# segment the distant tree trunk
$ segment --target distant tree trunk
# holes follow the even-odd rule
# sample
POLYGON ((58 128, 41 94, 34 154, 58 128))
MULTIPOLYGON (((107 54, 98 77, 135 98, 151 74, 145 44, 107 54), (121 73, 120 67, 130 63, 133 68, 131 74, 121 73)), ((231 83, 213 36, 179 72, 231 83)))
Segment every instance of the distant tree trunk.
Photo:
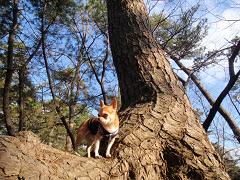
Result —
MULTIPOLYGON (((45 54, 44 57, 45 66, 47 73, 49 84, 49 86, 53 100, 55 108, 55 109, 67 132, 67 133, 69 136, 71 140, 73 148, 74 148, 75 144, 75 140, 72 132, 69 126, 68 125, 68 124, 65 117, 63 116, 59 105, 57 104, 55 94, 53 83, 50 75, 50 72, 46 56, 45 52, 44 48, 45 49, 44 45, 43 46, 43 51, 44 53, 42 54, 45 54)), ((44 41, 42 42, 44 43, 44 41)))
POLYGON ((17 130, 21 131, 25 130, 25 116, 24 112, 25 106, 24 91, 24 87, 26 76, 26 67, 24 65, 19 68, 19 79, 18 92, 19 98, 18 96, 19 112, 19 129, 17 130))
POLYGON ((3 104, 4 120, 6 125, 7 131, 9 135, 13 135, 15 134, 13 125, 11 117, 10 106, 10 91, 13 73, 14 72, 13 67, 13 52, 15 35, 18 24, 18 2, 17 0, 13 0, 12 5, 12 23, 11 28, 9 32, 8 42, 7 61, 7 69, 4 87, 3 94, 3 104))
MULTIPOLYGON (((73 130, 74 126, 73 117, 74 113, 74 109, 73 105, 69 105, 69 112, 68 125, 71 130, 73 130)), ((71 152, 73 150, 72 145, 71 139, 69 135, 67 133, 66 140, 66 145, 65 150, 69 152, 71 152)))
POLYGON ((47 58, 46 50, 45 45, 46 31, 44 29, 44 14, 42 14, 41 24, 41 28, 42 46, 42 51, 45 67, 47 75, 48 81, 49 86, 53 101, 54 105, 54 107, 56 111, 68 134, 71 140, 73 148, 74 150, 75 144, 75 139, 71 130, 66 120, 65 116, 62 114, 60 106, 57 104, 56 99, 55 93, 54 84, 52 80, 50 71, 47 58))
MULTIPOLYGON (((82 62, 83 58, 83 50, 82 46, 79 50, 78 55, 77 64, 75 68, 74 76, 71 82, 70 83, 70 96, 67 98, 69 99, 68 106, 69 110, 68 121, 68 125, 71 131, 72 129, 73 131, 74 127, 73 117, 75 113, 75 109, 77 102, 78 99, 80 94, 80 80, 81 82, 79 75, 80 77, 80 69, 82 62)), ((71 140, 71 138, 68 133, 66 137, 66 145, 65 150, 69 152, 73 150, 71 140)), ((82 43, 85 43, 85 39, 84 42, 82 43)))
POLYGON ((121 115, 122 123, 120 141, 115 145, 118 149, 115 154, 119 162, 113 171, 119 176, 123 176, 130 179, 229 179, 219 156, 215 151, 201 125, 198 117, 192 109, 188 99, 183 89, 178 83, 178 81, 173 72, 161 49, 150 32, 146 10, 142 0, 107 0, 109 27, 110 41, 114 62, 118 76, 122 102, 121 115))

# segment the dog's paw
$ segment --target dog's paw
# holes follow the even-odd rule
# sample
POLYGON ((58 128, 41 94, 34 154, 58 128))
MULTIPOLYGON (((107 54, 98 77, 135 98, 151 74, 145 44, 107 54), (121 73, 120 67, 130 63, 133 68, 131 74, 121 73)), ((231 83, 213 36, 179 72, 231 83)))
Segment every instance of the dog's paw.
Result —
POLYGON ((106 154, 106 158, 111 158, 111 154, 106 154))
POLYGON ((99 159, 104 158, 100 155, 96 155, 95 158, 97 159, 99 159))

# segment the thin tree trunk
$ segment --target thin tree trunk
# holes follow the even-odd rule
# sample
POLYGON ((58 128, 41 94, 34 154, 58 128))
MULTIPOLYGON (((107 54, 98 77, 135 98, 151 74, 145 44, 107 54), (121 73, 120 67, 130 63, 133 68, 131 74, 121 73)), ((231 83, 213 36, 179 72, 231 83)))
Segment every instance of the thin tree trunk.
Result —
POLYGON ((104 104, 107 104, 107 94, 105 88, 105 83, 104 81, 106 69, 109 52, 108 54, 108 40, 106 44, 105 45, 106 47, 105 52, 106 50, 105 54, 102 64, 102 70, 100 84, 99 84, 101 88, 102 96, 103 96, 104 104))
MULTIPOLYGON (((43 49, 43 54, 45 54, 44 57, 45 66, 47 74, 49 85, 49 86, 53 100, 53 101, 55 108, 55 109, 67 132, 67 133, 70 137, 72 144, 74 150, 75 144, 75 140, 72 132, 64 116, 62 115, 61 110, 59 106, 58 104, 57 106, 56 100, 54 88, 50 73, 50 72, 47 60, 45 52, 45 47, 41 48, 43 49)), ((43 42, 44 44, 44 41, 43 42)))
MULTIPOLYGON (((74 128, 73 118, 72 118, 74 114, 74 109, 73 105, 69 105, 69 112, 68 125, 71 130, 74 128)), ((73 150, 72 146, 73 148, 70 136, 67 134, 66 139, 66 145, 65 150, 69 152, 71 152, 73 150)))
POLYGON ((68 124, 64 116, 62 115, 59 105, 57 105, 55 95, 53 84, 52 79, 51 81, 50 71, 48 67, 48 63, 45 55, 44 54, 45 58, 44 56, 45 65, 47 73, 49 84, 50 89, 54 104, 55 108, 55 109, 61 120, 66 130, 68 135, 70 136, 73 148, 74 150, 75 144, 75 140, 72 132, 68 125, 68 124))
POLYGON ((24 111, 25 107, 24 92, 24 87, 26 75, 26 68, 24 65, 19 68, 19 79, 18 92, 19 98, 18 96, 19 112, 19 127, 18 131, 22 131, 25 130, 25 126, 26 124, 25 119, 25 115, 24 111))
POLYGON ((47 58, 45 47, 45 40, 46 32, 44 30, 44 19, 42 16, 42 22, 41 33, 42 39, 42 50, 44 62, 47 75, 48 79, 49 86, 55 108, 55 109, 67 132, 67 133, 70 137, 72 144, 74 150, 75 148, 75 139, 71 130, 69 127, 65 117, 62 115, 61 110, 59 106, 56 101, 54 86, 52 80, 50 71, 48 63, 47 58))
MULTIPOLYGON (((71 130, 75 129, 74 128, 73 116, 75 115, 75 110, 74 110, 77 103, 77 100, 79 96, 80 92, 80 76, 79 78, 80 68, 82 63, 83 51, 84 50, 83 45, 82 46, 79 50, 79 56, 78 54, 77 64, 75 68, 74 77, 71 82, 70 85, 70 93, 68 106, 69 108, 69 116, 68 125, 71 130), (73 90, 76 89, 76 91, 73 90), (76 87, 75 85, 76 83, 76 87)), ((69 152, 73 150, 71 144, 71 139, 69 135, 67 133, 66 140, 66 151, 70 151, 69 152)), ((82 41, 83 40, 82 44, 85 44, 85 41, 83 37, 82 41)))
POLYGON ((13 136, 15 133, 13 123, 11 118, 10 105, 10 93, 12 78, 14 72, 13 67, 13 56, 14 40, 16 31, 18 24, 18 2, 17 0, 13 0, 12 5, 12 14, 13 16, 11 28, 9 33, 8 42, 7 61, 7 70, 6 74, 4 87, 3 94, 3 105, 4 119, 6 126, 8 134, 13 136))
MULTIPOLYGON (((212 107, 215 103, 214 99, 213 98, 207 91, 201 83, 194 74, 183 65, 176 57, 172 56, 171 57, 175 62, 181 69, 182 70, 189 76, 198 88, 207 100, 212 107)), ((227 111, 221 106, 220 105, 218 110, 219 112, 227 122, 229 126, 232 130, 234 134, 234 135, 240 144, 240 131, 236 122, 235 121, 227 111)))

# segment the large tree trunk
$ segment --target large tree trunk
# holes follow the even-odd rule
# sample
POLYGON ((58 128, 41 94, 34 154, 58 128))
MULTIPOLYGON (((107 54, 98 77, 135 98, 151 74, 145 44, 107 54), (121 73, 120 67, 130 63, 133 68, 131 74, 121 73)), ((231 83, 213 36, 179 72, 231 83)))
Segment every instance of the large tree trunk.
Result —
POLYGON ((132 179, 225 179, 229 178, 225 171, 221 161, 208 139, 201 125, 197 116, 192 109, 188 99, 183 89, 178 83, 177 79, 174 74, 161 49, 158 45, 150 32, 146 10, 142 0, 107 0, 110 40, 114 63, 117 71, 121 93, 122 105, 122 116, 121 138, 117 145, 118 149, 117 153, 115 154, 119 161, 119 171, 121 166, 127 167, 125 172, 118 173, 124 175, 124 174, 132 179))
POLYGON ((120 137, 112 149, 113 158, 108 160, 96 160, 92 158, 82 158, 66 155, 49 147, 41 145, 37 142, 34 143, 34 152, 31 152, 33 143, 24 141, 24 147, 19 145, 20 142, 14 138, 4 137, 0 138, 0 148, 7 156, 7 158, 0 158, 0 162, 9 162, 0 166, 4 171, 0 172, 4 177, 21 177, 27 178, 32 176, 44 179, 50 178, 73 179, 145 179, 149 180, 164 179, 192 179, 196 180, 201 179, 229 179, 229 178, 218 155, 209 141, 206 134, 201 125, 197 116, 192 109, 188 99, 184 91, 180 86, 161 50, 150 33, 146 10, 142 0, 107 0, 109 24, 109 31, 114 62, 117 71, 121 93, 122 100, 120 137), (27 163, 34 172, 29 172, 25 166, 27 163), (17 160, 18 168, 14 166, 17 160), (34 161, 34 167, 31 165, 34 161), (10 167, 13 169, 9 172, 10 167))

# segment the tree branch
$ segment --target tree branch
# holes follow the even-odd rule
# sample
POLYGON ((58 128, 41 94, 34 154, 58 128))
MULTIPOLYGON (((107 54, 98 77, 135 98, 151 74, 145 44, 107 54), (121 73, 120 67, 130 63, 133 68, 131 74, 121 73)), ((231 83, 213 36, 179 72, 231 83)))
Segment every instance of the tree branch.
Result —
MULTIPOLYGON (((203 124, 204 129, 207 131, 221 104, 223 100, 232 88, 237 80, 240 74, 240 69, 234 76, 233 68, 229 66, 229 70, 231 74, 230 73, 230 78, 228 83, 224 89, 220 94, 214 104, 213 104, 208 116, 203 124)), ((240 42, 239 40, 238 44, 234 50, 230 58, 229 59, 229 65, 233 63, 240 50, 240 42)))
MULTIPOLYGON (((182 64, 178 58, 172 55, 173 56, 170 56, 181 69, 189 76, 201 92, 207 100, 211 106, 214 106, 215 102, 213 98, 207 91, 205 88, 193 73, 182 64)), ((236 122, 235 121, 227 111, 221 106, 218 109, 219 112, 224 118, 225 119, 232 130, 235 136, 239 143, 240 143, 240 129, 238 127, 236 122)))
POLYGON ((240 112, 234 102, 230 94, 228 92, 228 96, 235 109, 239 115, 240 117, 240 112))
POLYGON ((230 79, 234 77, 235 74, 234 69, 234 61, 236 57, 239 53, 240 47, 240 40, 239 40, 237 45, 235 47, 233 51, 231 56, 228 61, 229 63, 229 71, 230 79))

